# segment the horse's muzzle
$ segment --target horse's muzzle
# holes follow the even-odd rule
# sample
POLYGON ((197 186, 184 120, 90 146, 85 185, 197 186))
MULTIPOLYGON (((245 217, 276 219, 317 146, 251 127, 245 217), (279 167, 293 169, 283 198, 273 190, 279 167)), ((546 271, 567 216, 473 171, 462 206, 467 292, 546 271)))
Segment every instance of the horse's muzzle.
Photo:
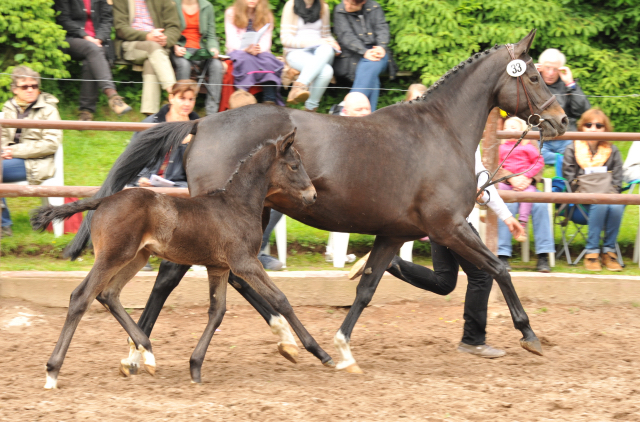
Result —
POLYGON ((311 205, 316 202, 317 197, 317 193, 314 187, 312 186, 302 191, 302 196, 303 202, 305 206, 311 205))

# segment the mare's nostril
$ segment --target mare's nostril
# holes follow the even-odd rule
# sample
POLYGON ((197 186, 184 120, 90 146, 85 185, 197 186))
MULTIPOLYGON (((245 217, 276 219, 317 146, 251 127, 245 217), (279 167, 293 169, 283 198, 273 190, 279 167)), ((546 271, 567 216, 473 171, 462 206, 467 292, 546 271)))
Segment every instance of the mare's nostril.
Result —
POLYGON ((313 201, 316 201, 317 199, 317 193, 314 193, 313 197, 313 201))
POLYGON ((569 123, 569 120, 567 116, 565 115, 561 120, 561 122, 563 126, 567 127, 569 123))

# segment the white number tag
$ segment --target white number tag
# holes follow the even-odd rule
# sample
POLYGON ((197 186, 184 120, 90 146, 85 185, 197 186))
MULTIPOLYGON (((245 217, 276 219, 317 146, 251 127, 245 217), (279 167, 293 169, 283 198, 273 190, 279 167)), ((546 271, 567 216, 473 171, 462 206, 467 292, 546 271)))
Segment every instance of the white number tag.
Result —
POLYGON ((518 59, 514 60, 512 60, 507 66, 507 72, 510 76, 514 77, 518 77, 525 73, 527 67, 526 63, 522 60, 518 59))

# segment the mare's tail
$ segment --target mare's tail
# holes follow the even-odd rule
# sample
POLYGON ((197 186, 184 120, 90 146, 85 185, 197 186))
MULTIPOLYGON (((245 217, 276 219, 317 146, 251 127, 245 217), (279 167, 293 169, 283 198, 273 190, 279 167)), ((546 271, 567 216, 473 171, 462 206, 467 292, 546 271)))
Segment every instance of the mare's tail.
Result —
MULTIPOLYGON (((172 148, 177 147, 190 133, 195 136, 199 119, 194 121, 161 123, 136 135, 114 164, 101 188, 93 198, 104 198, 120 191, 129 183, 145 168, 153 165, 163 159, 172 148)), ((89 212, 82 224, 72 243, 67 247, 64 253, 64 257, 70 257, 72 261, 78 257, 86 247, 90 239, 90 225, 93 212, 89 212)))
POLYGON ((89 210, 96 210, 104 199, 104 198, 92 198, 66 204, 59 206, 54 206, 48 205, 37 208, 32 214, 30 220, 33 229, 36 230, 44 231, 49 224, 56 220, 63 220, 68 218, 79 212, 83 212, 89 210))

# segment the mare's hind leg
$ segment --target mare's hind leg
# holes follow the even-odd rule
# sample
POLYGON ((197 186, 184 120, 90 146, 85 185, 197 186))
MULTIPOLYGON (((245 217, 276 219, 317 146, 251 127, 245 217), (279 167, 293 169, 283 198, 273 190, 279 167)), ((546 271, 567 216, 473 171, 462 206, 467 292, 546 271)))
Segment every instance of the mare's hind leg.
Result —
POLYGON ((249 252, 245 251, 230 251, 227 257, 231 258, 229 264, 232 270, 235 274, 243 279, 274 308, 276 312, 284 316, 298 336, 306 349, 319 359, 324 365, 332 367, 335 366, 331 358, 317 343, 298 319, 286 297, 277 287, 269 277, 258 259, 249 252))
POLYGON ((272 331, 279 339, 277 345, 279 353, 288 360, 296 364, 299 353, 299 349, 297 345, 288 323, 284 317, 274 310, 272 306, 247 283, 242 279, 230 272, 229 279, 229 283, 234 288, 253 306, 269 325, 272 331))
POLYGON ((190 359, 190 370, 192 383, 201 383, 201 368, 210 342, 216 330, 220 324, 226 311, 226 290, 229 271, 221 271, 214 268, 208 268, 210 306, 208 311, 209 319, 206 327, 190 359))
POLYGON ((109 281, 118 268, 112 268, 105 261, 99 257, 90 272, 80 285, 72 292, 67 317, 53 352, 46 365, 47 380, 44 388, 49 389, 57 388, 57 378, 74 333, 82 317, 92 302, 109 281))
POLYGON ((357 321, 364 309, 371 300, 382 276, 391 260, 396 254, 403 242, 403 240, 394 239, 380 236, 377 236, 370 256, 368 260, 362 277, 357 287, 357 294, 353 304, 350 309, 348 314, 334 338, 334 344, 341 356, 341 361, 337 364, 337 369, 345 369, 349 372, 356 373, 363 373, 353 357, 350 348, 350 337, 353 329, 357 321))
MULTIPOLYGON (((97 299, 116 319, 130 336, 130 340, 137 351, 144 361, 144 367, 151 375, 155 374, 156 367, 155 358, 152 352, 152 348, 151 343, 148 337, 133 320, 123 307, 120 301, 120 294, 125 285, 137 274, 147 261, 149 256, 148 252, 143 250, 139 252, 134 259, 117 273, 112 279, 109 286, 98 295, 97 299)), ((131 355, 129 359, 122 359, 120 369, 122 375, 129 376, 131 372, 136 373, 140 364, 138 359, 131 359, 131 355)))
POLYGON ((500 287, 508 306, 516 329, 522 331, 523 337, 520 341, 521 346, 526 350, 537 355, 542 355, 541 343, 531 328, 528 317, 522 306, 505 265, 493 254, 473 231, 464 219, 440 230, 438 229, 430 231, 430 237, 440 244, 448 247, 462 257, 494 277, 500 287))

